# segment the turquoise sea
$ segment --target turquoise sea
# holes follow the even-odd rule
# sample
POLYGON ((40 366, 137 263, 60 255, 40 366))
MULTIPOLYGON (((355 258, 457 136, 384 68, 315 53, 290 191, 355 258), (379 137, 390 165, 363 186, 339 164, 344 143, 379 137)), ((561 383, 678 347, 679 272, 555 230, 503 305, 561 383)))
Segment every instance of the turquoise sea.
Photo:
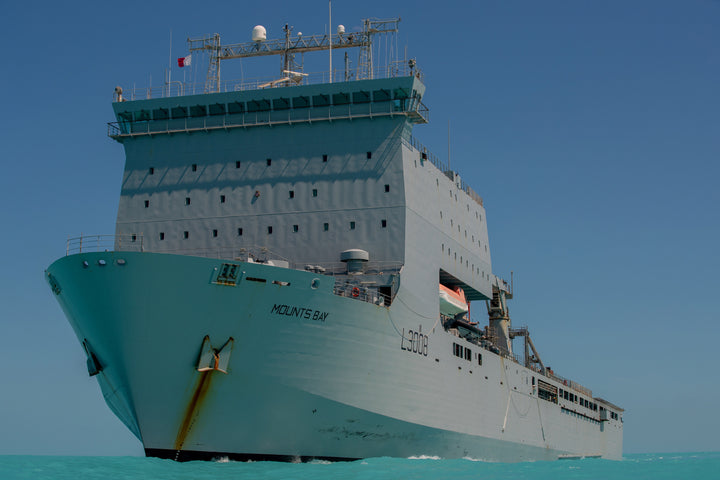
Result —
POLYGON ((202 480, 269 479, 317 480, 322 479, 417 479, 488 480, 601 479, 605 480, 644 479, 720 479, 720 452, 708 453, 654 454, 627 455, 622 462, 591 459, 525 463, 489 463, 470 459, 448 460, 429 458, 398 459, 394 458, 373 458, 352 462, 292 464, 269 462, 230 462, 226 461, 177 463, 173 461, 139 457, 5 456, 0 456, 0 480, 26 479, 41 480, 81 479, 85 480, 100 479, 143 479, 202 480))

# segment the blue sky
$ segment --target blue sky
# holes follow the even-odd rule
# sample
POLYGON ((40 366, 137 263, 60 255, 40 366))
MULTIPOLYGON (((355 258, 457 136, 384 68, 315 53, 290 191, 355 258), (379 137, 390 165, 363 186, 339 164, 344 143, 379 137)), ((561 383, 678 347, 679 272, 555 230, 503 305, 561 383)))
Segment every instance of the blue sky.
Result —
MULTIPOLYGON (((708 0, 403 2, 333 2, 333 21, 352 29, 364 18, 402 16, 400 40, 424 72, 431 125, 417 127, 414 134, 440 157, 446 158, 448 121, 451 125, 451 164, 486 201, 494 273, 507 278, 515 271, 516 295, 510 306, 515 325, 528 325, 544 361, 559 374, 591 387, 595 394, 625 407, 625 452, 720 451, 716 341, 720 334, 717 294, 720 263, 719 162, 720 150, 720 2, 708 0)), ((270 39, 279 37, 286 21, 305 34, 324 32, 327 25, 327 2, 293 2, 285 6, 260 2, 27 2, 4 3, 0 34, 6 47, 0 81, 3 114, 0 118, 0 224, 4 225, 0 241, 0 364, 4 365, 0 404, 0 454, 140 455, 141 446, 105 406, 95 380, 86 376, 84 353, 43 279, 43 269, 64 253, 67 236, 113 232, 124 159, 123 147, 106 137, 106 122, 112 121, 111 101, 114 85, 159 85, 167 64, 170 30, 173 34, 173 58, 186 54, 185 38, 218 31, 226 43, 246 41, 254 24, 266 25, 270 39)))

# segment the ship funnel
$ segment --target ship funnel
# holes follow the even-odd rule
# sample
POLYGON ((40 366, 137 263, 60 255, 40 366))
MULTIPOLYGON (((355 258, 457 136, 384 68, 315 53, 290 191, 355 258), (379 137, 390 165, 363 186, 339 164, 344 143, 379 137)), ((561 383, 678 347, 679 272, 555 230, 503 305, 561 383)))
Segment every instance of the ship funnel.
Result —
POLYGON ((347 267, 347 274, 358 274, 363 273, 365 263, 369 261, 369 256, 368 252, 360 249, 350 249, 345 251, 341 252, 340 258, 342 262, 346 263, 347 267))

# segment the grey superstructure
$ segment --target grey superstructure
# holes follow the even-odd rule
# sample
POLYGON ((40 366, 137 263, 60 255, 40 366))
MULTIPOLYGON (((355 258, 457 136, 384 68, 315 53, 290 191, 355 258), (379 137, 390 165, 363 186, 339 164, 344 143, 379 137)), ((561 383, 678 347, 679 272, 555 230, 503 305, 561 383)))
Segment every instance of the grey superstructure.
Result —
POLYGON ((206 92, 191 95, 189 87, 168 84, 157 98, 126 97, 118 87, 113 107, 118 122, 109 125, 109 135, 123 144, 127 155, 115 236, 85 237, 68 242, 68 255, 48 267, 47 278, 87 354, 89 373, 97 377, 109 406, 143 443, 147 454, 181 460, 225 455, 232 458, 293 459, 428 455, 510 461, 582 456, 622 457, 622 409, 593 395, 590 390, 555 374, 543 365, 526 328, 512 329, 506 302, 513 295, 508 283, 492 274, 485 211, 481 197, 411 135, 413 125, 428 122, 422 77, 413 60, 403 59, 380 69, 372 63, 372 36, 396 32, 398 20, 367 20, 360 32, 300 38, 286 26, 285 40, 267 41, 259 36, 249 43, 221 47, 218 35, 189 41, 191 51, 211 53, 206 92), (284 55, 282 77, 251 86, 221 84, 218 73, 221 60, 271 54, 284 55), (315 82, 294 62, 296 53, 334 48, 359 47, 359 69, 315 82), (487 302, 489 325, 484 328, 466 313, 471 300, 487 302), (524 359, 512 352, 512 338, 524 339, 524 359))

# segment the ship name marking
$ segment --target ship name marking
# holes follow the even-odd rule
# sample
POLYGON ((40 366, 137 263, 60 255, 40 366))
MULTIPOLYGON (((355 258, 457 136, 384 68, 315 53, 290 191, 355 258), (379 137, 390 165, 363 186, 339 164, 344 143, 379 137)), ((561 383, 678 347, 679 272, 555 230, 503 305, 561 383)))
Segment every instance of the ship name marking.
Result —
POLYGON ((327 318, 330 312, 315 310, 311 308, 280 304, 274 304, 271 310, 270 314, 283 315, 292 317, 303 318, 309 320, 319 321, 324 322, 327 318))

